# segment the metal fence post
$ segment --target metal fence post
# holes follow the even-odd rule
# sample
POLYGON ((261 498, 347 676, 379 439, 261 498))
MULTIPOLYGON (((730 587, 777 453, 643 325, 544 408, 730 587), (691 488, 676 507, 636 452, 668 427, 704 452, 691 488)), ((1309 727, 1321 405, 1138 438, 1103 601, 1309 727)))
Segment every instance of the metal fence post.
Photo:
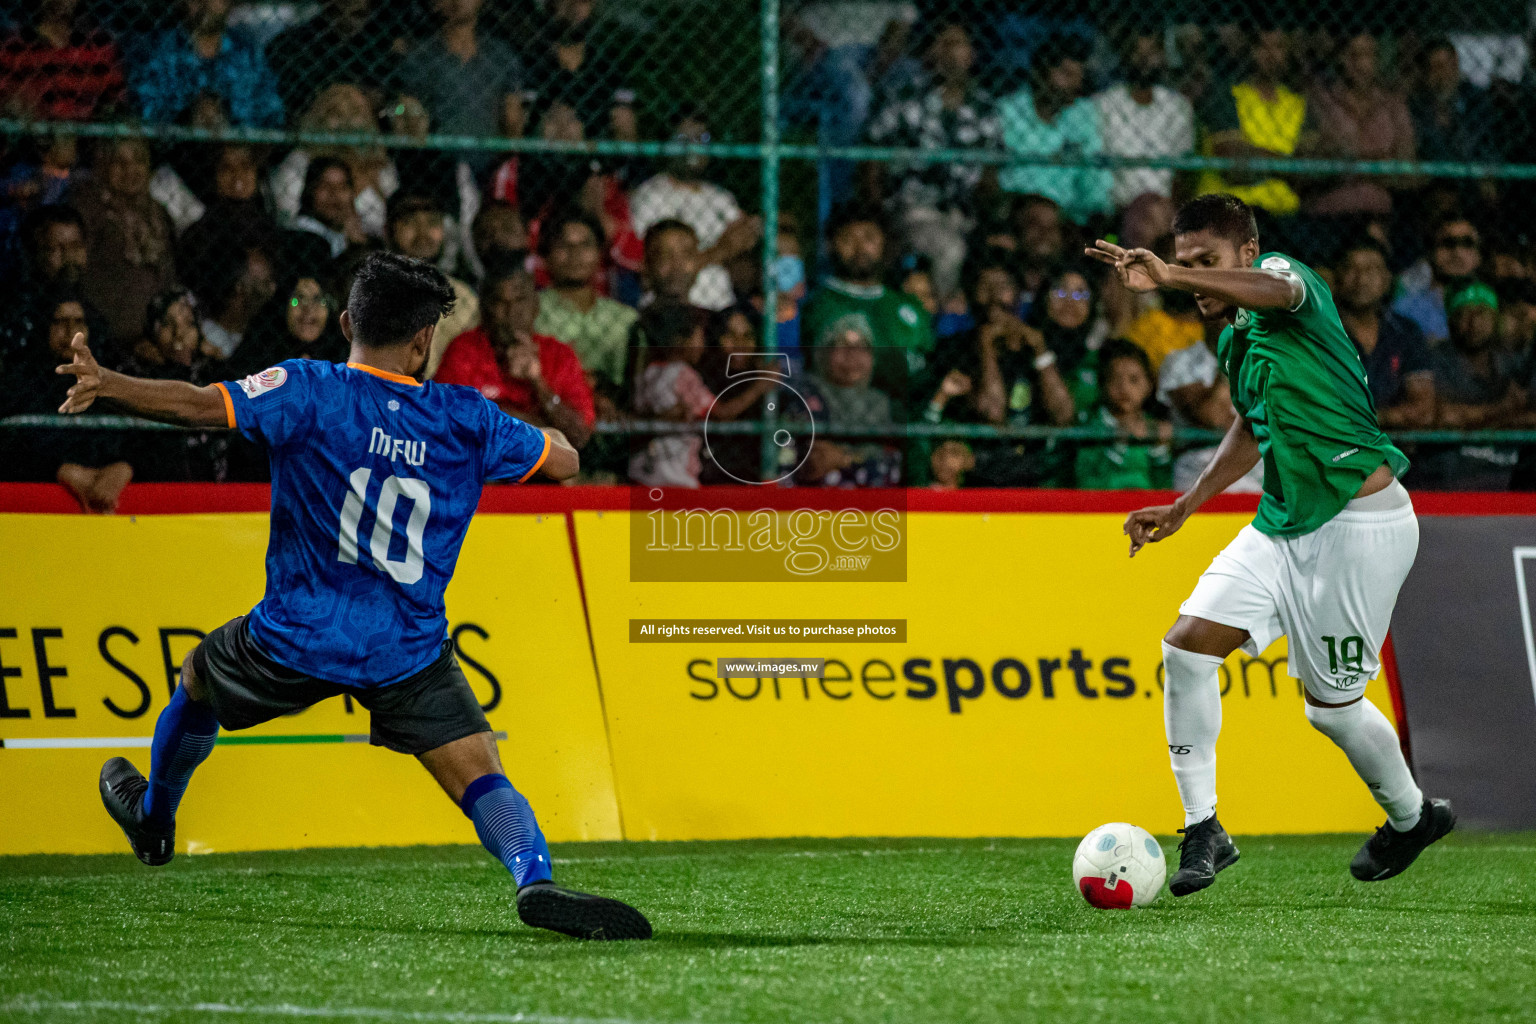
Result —
MULTIPOLYGON (((777 240, 779 217, 779 15, 779 0, 762 0, 761 19, 762 103, 761 139, 763 144, 761 163, 763 238, 762 290, 763 298, 762 334, 764 351, 771 352, 777 350, 777 292, 773 266, 777 258, 777 240)), ((764 404, 760 442, 761 473, 764 481, 777 478, 779 448, 774 441, 778 410, 770 392, 770 398, 764 404)))

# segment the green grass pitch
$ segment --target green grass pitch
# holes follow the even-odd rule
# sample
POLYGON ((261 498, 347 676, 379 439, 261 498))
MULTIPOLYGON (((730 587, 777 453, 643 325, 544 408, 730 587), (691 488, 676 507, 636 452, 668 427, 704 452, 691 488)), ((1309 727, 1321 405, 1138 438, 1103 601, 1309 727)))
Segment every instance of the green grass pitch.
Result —
POLYGON ((932 1022, 967 1021, 1419 1021, 1536 1019, 1536 835, 1450 836, 1399 879, 1369 886, 1350 880, 1346 866, 1362 837, 1238 837, 1244 858, 1207 892, 1129 912, 1094 911, 1071 888, 1071 840, 814 840, 702 843, 567 844, 554 849, 560 881, 628 899, 650 914, 658 936, 647 943, 583 943, 529 930, 517 922, 509 877, 476 846, 185 856, 157 871, 121 857, 0 857, 0 1022, 102 1022, 322 1021, 445 1024, 932 1022))

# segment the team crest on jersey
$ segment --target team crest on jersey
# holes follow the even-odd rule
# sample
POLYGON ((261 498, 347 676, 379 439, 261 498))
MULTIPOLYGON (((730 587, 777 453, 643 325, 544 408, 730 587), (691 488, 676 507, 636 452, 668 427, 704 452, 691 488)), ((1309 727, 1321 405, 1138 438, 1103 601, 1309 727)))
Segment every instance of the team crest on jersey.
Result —
POLYGON ((1289 261, 1282 257, 1278 256, 1271 256, 1261 261, 1260 268, 1276 271, 1286 271, 1291 269, 1291 265, 1289 261))
POLYGON ((264 393, 275 389, 281 386, 286 382, 288 375, 285 369, 279 366, 267 369, 256 374, 251 375, 238 382, 238 385, 248 398, 255 398, 264 393))
POLYGON ((1233 325, 1235 329, 1242 330, 1249 328, 1251 320, 1251 314, 1247 309, 1239 308, 1235 316, 1233 325))
POLYGON ((902 305, 898 311, 899 318, 910 327, 916 327, 918 323, 918 313, 914 308, 908 305, 902 305))

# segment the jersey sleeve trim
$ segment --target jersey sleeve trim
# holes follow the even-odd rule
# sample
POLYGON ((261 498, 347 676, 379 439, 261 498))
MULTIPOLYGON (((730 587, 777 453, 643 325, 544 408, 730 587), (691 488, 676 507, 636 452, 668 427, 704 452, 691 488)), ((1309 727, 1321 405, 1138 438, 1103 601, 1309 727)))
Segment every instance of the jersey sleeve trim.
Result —
POLYGON ((1294 313, 1300 310, 1305 303, 1307 298, 1307 288, 1305 280, 1300 274, 1291 273, 1287 275, 1294 281, 1298 288, 1299 294, 1298 298, 1294 305, 1288 308, 1288 311, 1294 313))
POLYGON ((217 381, 213 386, 221 393, 227 421, 227 427, 234 430, 237 426, 237 421, 231 394, 225 384, 217 381))
POLYGON ((551 448, 551 439, 548 433, 544 431, 544 444, 543 449, 539 457, 532 467, 516 482, 520 484, 527 481, 543 464, 546 460, 551 448))

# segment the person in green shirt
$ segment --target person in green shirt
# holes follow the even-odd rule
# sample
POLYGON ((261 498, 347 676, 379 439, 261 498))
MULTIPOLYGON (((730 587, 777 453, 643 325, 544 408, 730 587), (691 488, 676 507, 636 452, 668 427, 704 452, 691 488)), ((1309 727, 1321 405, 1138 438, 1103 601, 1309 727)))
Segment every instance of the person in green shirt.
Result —
POLYGON ((1281 635, 1288 637, 1288 672, 1303 682, 1307 719, 1341 748, 1389 817, 1353 858, 1350 873, 1362 882, 1388 879, 1406 870, 1421 851, 1455 827, 1449 801, 1425 799, 1410 773, 1391 723, 1363 694, 1375 674, 1397 594, 1417 554, 1418 527, 1411 500, 1398 481, 1409 462, 1380 430, 1363 365, 1341 322, 1328 287, 1314 271, 1286 255, 1262 252, 1252 209, 1234 195, 1213 192, 1186 204, 1174 218, 1175 261, 1171 266, 1148 249, 1126 249, 1100 240, 1086 253, 1113 267, 1124 285, 1137 293, 1163 288, 1192 292, 1203 319, 1228 321, 1216 348, 1237 415, 1211 462, 1191 489, 1171 504, 1137 510, 1124 522, 1131 553, 1173 535, 1201 505, 1264 461, 1264 491, 1255 520, 1211 563, 1164 639, 1165 723, 1171 763, 1186 815, 1179 869, 1169 881, 1176 897, 1206 888, 1239 854, 1215 816, 1215 745, 1221 722, 1219 671, 1224 660, 1239 647, 1255 657, 1281 635))
POLYGON ((1116 340, 1107 343, 1098 353, 1101 400, 1098 405, 1079 414, 1079 424, 1103 426, 1115 431, 1117 439, 1108 444, 1083 443, 1075 453, 1074 482, 1079 489, 1104 490, 1164 489, 1172 485, 1171 424, 1152 415, 1146 409, 1154 390, 1150 360, 1143 350, 1130 341, 1116 340))
POLYGON ((801 338, 820 339, 835 322, 856 313, 872 327, 875 352, 875 385, 901 402, 908 398, 908 382, 922 379, 935 343, 930 319, 919 299, 884 286, 883 278, 886 268, 886 231, 880 214, 875 208, 851 204, 835 209, 827 225, 833 272, 809 298, 802 312, 801 338))

